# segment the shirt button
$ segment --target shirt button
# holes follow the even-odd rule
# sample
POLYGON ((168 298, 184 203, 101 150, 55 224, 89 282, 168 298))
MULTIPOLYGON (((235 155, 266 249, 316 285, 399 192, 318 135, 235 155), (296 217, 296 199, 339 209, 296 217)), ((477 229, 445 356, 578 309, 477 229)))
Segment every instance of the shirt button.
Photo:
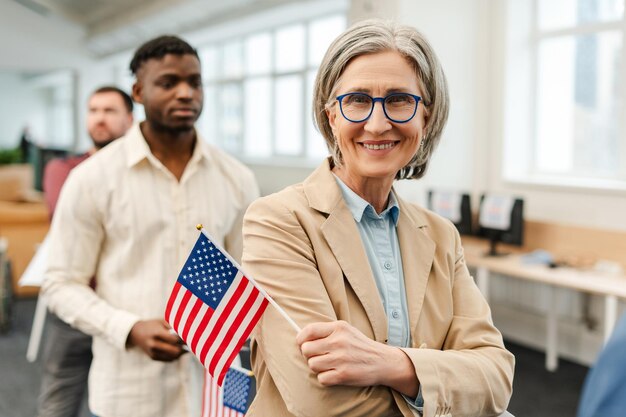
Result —
POLYGON ((396 319, 400 316, 399 315, 398 311, 394 310, 392 313, 392 317, 396 319))
POLYGON ((392 266, 391 262, 387 261, 384 264, 384 268, 388 270, 390 270, 392 266))

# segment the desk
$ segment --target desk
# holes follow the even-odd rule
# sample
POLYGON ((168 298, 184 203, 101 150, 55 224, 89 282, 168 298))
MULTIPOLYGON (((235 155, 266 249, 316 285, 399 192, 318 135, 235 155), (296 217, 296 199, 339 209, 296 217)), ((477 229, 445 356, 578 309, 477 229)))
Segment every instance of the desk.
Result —
POLYGON ((38 286, 18 286, 18 281, 35 253, 36 245, 44 239, 49 227, 49 218, 46 206, 42 203, 20 203, 0 201, 0 236, 6 238, 8 245, 6 256, 11 262, 13 283, 13 293, 18 297, 25 297, 36 296, 39 290, 38 286))
POLYGON ((525 265, 521 263, 521 257, 520 253, 499 257, 487 257, 483 255, 488 249, 488 243, 475 238, 462 237, 467 266, 476 268, 476 283, 489 303, 489 284, 491 272, 529 281, 547 284, 550 292, 549 296, 552 301, 549 306, 547 317, 546 352, 546 368, 551 371, 555 371, 558 367, 557 312, 557 301, 555 288, 565 288, 597 295, 604 297, 604 341, 609 338, 617 320, 618 298, 626 299, 626 275, 620 275, 608 274, 595 271, 583 271, 571 268, 561 267, 553 269, 543 265, 525 265))

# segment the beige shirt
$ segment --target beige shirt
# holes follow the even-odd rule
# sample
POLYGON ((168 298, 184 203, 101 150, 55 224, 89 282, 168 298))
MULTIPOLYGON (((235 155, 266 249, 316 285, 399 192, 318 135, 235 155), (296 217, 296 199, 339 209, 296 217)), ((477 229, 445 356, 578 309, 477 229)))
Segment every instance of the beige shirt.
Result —
POLYGON ((242 248, 241 225, 245 209, 258 195, 258 188, 252 172, 236 160, 199 139, 180 182, 152 155, 139 127, 135 125, 124 137, 114 142, 72 171, 62 190, 50 233, 50 260, 42 289, 51 310, 71 325, 94 336, 93 349, 94 356, 89 379, 89 404, 91 411, 100 417, 193 416, 201 401, 200 387, 192 381, 197 362, 189 353, 171 363, 153 361, 138 348, 127 349, 125 345, 130 329, 138 320, 163 318, 167 299, 182 266, 198 235, 195 225, 199 223, 236 259, 240 258, 242 248), (95 292, 89 286, 89 278, 95 275, 98 279, 95 292))

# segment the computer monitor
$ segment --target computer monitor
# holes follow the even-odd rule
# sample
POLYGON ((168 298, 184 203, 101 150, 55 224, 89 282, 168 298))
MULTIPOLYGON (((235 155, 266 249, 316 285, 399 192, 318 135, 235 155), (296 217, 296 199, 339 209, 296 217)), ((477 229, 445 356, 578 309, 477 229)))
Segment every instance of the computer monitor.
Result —
POLYGON ((428 208, 438 214, 448 219, 454 223, 460 234, 468 235, 472 233, 472 217, 470 201, 470 194, 451 191, 444 191, 428 190, 428 208))
POLYGON ((50 160, 57 158, 64 158, 72 154, 65 149, 47 148, 36 146, 31 146, 28 157, 29 162, 31 162, 34 168, 34 182, 33 187, 39 191, 43 191, 43 176, 45 171, 45 167, 50 160))
POLYGON ((508 244, 521 246, 523 242, 524 223, 523 216, 523 208, 524 204, 523 199, 508 196, 485 194, 481 196, 478 221, 479 225, 478 230, 478 235, 490 239, 490 249, 487 256, 497 256, 506 254, 497 250, 497 244, 500 242, 508 244))

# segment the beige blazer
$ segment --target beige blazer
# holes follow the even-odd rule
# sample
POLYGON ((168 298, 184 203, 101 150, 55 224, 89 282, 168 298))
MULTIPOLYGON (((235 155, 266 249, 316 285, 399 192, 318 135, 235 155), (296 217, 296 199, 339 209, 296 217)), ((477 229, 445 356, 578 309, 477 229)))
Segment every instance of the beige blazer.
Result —
MULTIPOLYGON (((400 213, 397 228, 402 258, 411 331, 411 347, 403 349, 412 361, 422 389, 425 416, 482 416, 497 415, 506 409, 512 390, 514 356, 504 348, 501 333, 493 326, 488 305, 477 288, 466 267, 458 233, 451 223, 428 211, 399 199, 400 213)), ((387 339, 387 319, 356 224, 326 161, 304 182, 258 200, 249 207, 244 219, 243 270, 258 281, 300 327, 314 322, 345 320, 374 340, 385 343, 387 339)), ((254 331, 251 346, 253 369, 257 378, 257 395, 247 416, 277 417, 282 416, 417 416, 399 393, 383 386, 363 387, 323 387, 308 366, 295 341, 296 332, 276 310, 270 305, 254 331)))

